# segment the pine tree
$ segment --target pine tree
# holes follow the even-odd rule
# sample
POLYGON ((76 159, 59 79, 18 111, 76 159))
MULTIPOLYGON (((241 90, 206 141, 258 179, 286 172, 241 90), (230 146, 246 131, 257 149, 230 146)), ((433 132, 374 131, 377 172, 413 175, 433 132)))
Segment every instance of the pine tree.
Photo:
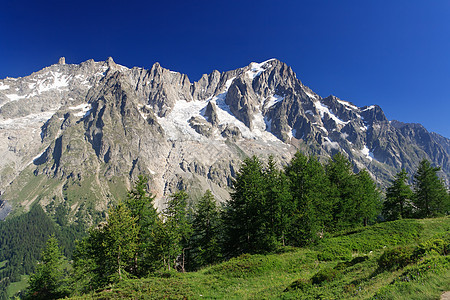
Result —
POLYGON ((381 206, 381 195, 374 181, 366 170, 361 170, 356 176, 356 191, 357 195, 355 199, 356 199, 357 203, 356 202, 357 211, 356 213, 359 218, 359 223, 363 223, 364 226, 367 226, 370 221, 373 221, 375 217, 379 214, 381 206))
POLYGON ((47 241, 46 245, 42 253, 42 258, 38 265, 34 274, 30 276, 29 287, 27 294, 29 299, 55 299, 66 296, 62 288, 63 276, 63 270, 62 266, 63 262, 63 256, 59 247, 58 242, 53 234, 47 241))
POLYGON ((408 179, 408 175, 404 169, 395 175, 394 179, 391 184, 388 188, 386 194, 386 199, 383 205, 383 214, 386 219, 390 221, 400 219, 412 217, 412 203, 413 193, 410 187, 407 183, 408 179))
POLYGON ((188 196, 186 192, 182 190, 175 193, 170 196, 166 208, 163 213, 164 217, 164 223, 159 232, 159 238, 160 248, 163 260, 168 269, 175 268, 179 266, 184 273, 185 269, 185 252, 192 230, 190 222, 188 218, 187 209, 187 204, 188 196), (177 262, 177 257, 181 257, 181 262, 177 262))
POLYGON ((193 267, 198 268, 205 265, 209 265, 219 261, 221 259, 220 238, 220 213, 215 199, 210 190, 207 190, 203 196, 199 201, 197 205, 194 213, 192 226, 193 230, 192 239, 193 267))
POLYGON ((228 201, 223 215, 223 219, 226 231, 226 239, 225 244, 227 255, 237 255, 243 253, 252 253, 270 251, 274 248, 273 239, 268 232, 266 225, 265 213, 266 205, 266 182, 263 172, 263 165, 257 157, 253 156, 244 160, 233 184, 233 190, 231 193, 231 200, 228 201))
POLYGON ((139 244, 135 257, 135 261, 133 271, 134 275, 144 275, 147 273, 156 269, 158 265, 155 259, 156 255, 156 231, 159 227, 158 223, 160 222, 159 215, 153 203, 155 197, 148 190, 147 185, 148 179, 141 175, 139 175, 134 187, 128 194, 125 203, 130 210, 132 217, 136 218, 136 221, 139 226, 139 230, 138 234, 139 244))
POLYGON ((335 198, 333 208, 333 227, 338 230, 350 227, 356 225, 358 222, 357 209, 356 204, 357 202, 355 198, 357 197, 356 190, 356 182, 354 174, 352 170, 352 166, 348 159, 342 153, 336 153, 326 166, 326 173, 331 185, 331 195, 335 198))
POLYGON ((107 263, 107 269, 103 270, 109 275, 109 279, 113 282, 126 278, 128 272, 133 269, 135 256, 138 246, 138 240, 139 226, 137 223, 137 218, 132 216, 132 213, 124 203, 119 203, 116 207, 110 210, 109 217, 105 226, 102 231, 104 235, 102 246, 104 249, 105 258, 107 263))
POLYGON ((311 243, 317 240, 330 225, 332 214, 333 197, 330 196, 330 185, 323 167, 317 159, 313 157, 307 157, 298 151, 284 171, 289 179, 293 205, 290 216, 291 222, 289 238, 293 244, 299 246, 311 243))
POLYGON ((414 204, 417 210, 415 214, 419 217, 433 217, 441 215, 448 214, 450 205, 449 202, 447 190, 442 180, 438 177, 437 173, 440 169, 440 167, 433 167, 428 160, 425 159, 421 161, 413 179, 414 191, 414 204))
POLYGON ((274 241, 270 244, 277 244, 286 245, 286 240, 289 229, 291 223, 291 219, 289 215, 293 208, 292 201, 288 179, 284 172, 277 168, 276 164, 274 161, 273 156, 269 156, 267 166, 263 173, 266 183, 266 206, 265 210, 267 226, 269 231, 268 235, 273 237, 274 241))

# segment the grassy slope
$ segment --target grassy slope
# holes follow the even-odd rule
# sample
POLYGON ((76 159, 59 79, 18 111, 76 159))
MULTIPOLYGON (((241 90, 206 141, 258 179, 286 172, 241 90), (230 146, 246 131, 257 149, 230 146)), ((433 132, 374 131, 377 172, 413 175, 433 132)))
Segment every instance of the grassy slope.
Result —
POLYGON ((431 257, 402 269, 387 271, 379 270, 377 260, 384 251, 397 245, 408 245, 415 246, 420 242, 438 237, 442 238, 450 235, 450 217, 428 220, 405 220, 380 224, 368 228, 355 230, 328 238, 320 244, 310 248, 298 249, 288 249, 284 253, 267 255, 243 255, 223 263, 208 267, 199 271, 185 274, 170 272, 143 279, 125 281, 99 292, 78 297, 77 299, 110 299, 119 298, 152 299, 166 298, 173 299, 304 299, 320 298, 325 299, 365 299, 369 298, 386 299, 438 299, 442 291, 450 289, 450 256, 431 257), (310 279, 321 270, 326 274, 336 273, 335 277, 316 284, 311 283, 310 279), (415 273, 420 272, 419 278, 406 282, 399 280, 404 272, 415 273), (325 257, 329 261, 322 261, 317 258, 328 251, 325 257), (331 251, 336 248, 341 249, 337 252, 331 251))

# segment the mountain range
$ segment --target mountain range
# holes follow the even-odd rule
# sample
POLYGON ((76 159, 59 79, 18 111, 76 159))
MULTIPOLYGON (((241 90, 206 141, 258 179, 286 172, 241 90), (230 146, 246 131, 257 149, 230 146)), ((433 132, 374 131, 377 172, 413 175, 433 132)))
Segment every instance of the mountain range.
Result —
POLYGON ((167 196, 179 189, 187 189, 194 198, 209 188, 220 201, 229 198, 229 187, 244 157, 256 154, 265 158, 272 154, 281 165, 287 163, 297 150, 324 160, 341 151, 353 164, 356 171, 366 168, 383 189, 402 167, 412 174, 420 161, 425 158, 442 168, 441 176, 448 182, 450 175, 450 140, 436 133, 429 132, 421 125, 388 120, 380 107, 376 105, 360 107, 333 96, 322 98, 301 82, 290 67, 276 58, 227 72, 214 71, 204 75, 197 82, 191 82, 187 75, 168 70, 155 63, 149 70, 137 67, 128 68, 115 63, 112 58, 99 62, 89 60, 79 64, 67 64, 62 57, 58 63, 22 78, 7 78, 0 81, 0 185, 2 201, 0 208, 1 217, 11 210, 16 214, 28 210, 33 203, 38 202, 50 213, 63 208, 72 220, 81 217, 93 220, 102 216, 109 205, 123 197, 140 173, 149 177, 149 185, 156 197, 156 205, 161 208, 167 196))

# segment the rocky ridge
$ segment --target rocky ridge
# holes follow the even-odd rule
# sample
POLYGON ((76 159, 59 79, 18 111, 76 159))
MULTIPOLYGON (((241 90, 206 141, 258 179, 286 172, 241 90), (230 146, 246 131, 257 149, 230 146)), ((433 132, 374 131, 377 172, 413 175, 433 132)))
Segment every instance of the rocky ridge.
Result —
POLYGON ((210 188, 218 199, 227 199, 229 186, 244 156, 255 154, 265 156, 272 154, 285 164, 297 149, 324 159, 339 151, 348 156, 357 169, 367 168, 382 186, 402 167, 412 172, 423 157, 443 167, 443 176, 448 179, 450 172, 450 140, 428 131, 419 124, 406 124, 396 121, 389 122, 380 107, 375 105, 359 107, 333 96, 322 98, 301 82, 289 66, 275 59, 222 73, 215 71, 192 84, 186 75, 168 70, 155 63, 150 70, 120 66, 110 58, 103 62, 86 61, 78 65, 66 64, 63 58, 56 64, 22 78, 7 78, 0 81, 0 154, 4 157, 0 163, 0 189, 5 189, 4 198, 17 210, 26 209, 37 200, 45 207, 50 204, 69 206, 73 217, 104 211, 111 203, 122 197, 138 174, 146 174, 150 180, 149 185, 157 197, 159 206, 163 205, 164 197, 180 188, 188 188, 196 195, 210 188))

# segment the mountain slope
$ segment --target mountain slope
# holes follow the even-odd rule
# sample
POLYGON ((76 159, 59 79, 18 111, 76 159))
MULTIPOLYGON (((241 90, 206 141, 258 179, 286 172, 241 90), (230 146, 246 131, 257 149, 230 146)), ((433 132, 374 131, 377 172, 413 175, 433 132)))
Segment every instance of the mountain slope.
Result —
POLYGON ((265 156, 272 154, 283 163, 288 161, 298 149, 323 159, 340 151, 349 157, 357 169, 367 168, 383 186, 402 167, 412 172, 423 157, 442 167, 446 179, 450 173, 450 140, 428 131, 420 125, 408 124, 387 120, 381 108, 375 105, 359 107, 333 96, 322 98, 302 83, 290 67, 275 59, 222 73, 215 71, 202 77, 198 82, 191 83, 186 75, 168 70, 155 63, 150 70, 120 66, 110 58, 104 62, 87 61, 78 65, 67 65, 63 61, 23 78, 7 78, 0 81, 0 153, 4 158, 0 163, 0 187, 6 192, 1 196, 11 204, 16 212, 29 208, 30 204, 37 200, 42 204, 69 205, 72 217, 86 216, 93 219, 113 202, 125 195, 133 180, 140 174, 148 175, 150 187, 157 196, 159 206, 163 205, 164 197, 181 188, 188 188, 194 196, 210 188, 219 200, 228 198, 228 189, 243 157, 254 154, 265 156))

